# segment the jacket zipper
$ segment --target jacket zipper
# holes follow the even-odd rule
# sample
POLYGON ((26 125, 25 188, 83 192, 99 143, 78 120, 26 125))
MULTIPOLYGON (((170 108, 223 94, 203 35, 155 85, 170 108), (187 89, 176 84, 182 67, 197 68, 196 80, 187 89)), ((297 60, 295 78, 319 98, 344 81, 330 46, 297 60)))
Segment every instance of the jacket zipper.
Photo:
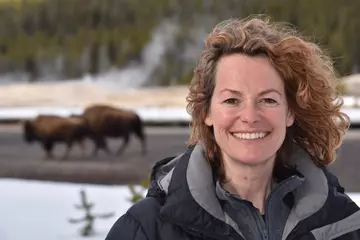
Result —
POLYGON ((247 205, 249 204, 246 204, 247 209, 249 216, 253 217, 253 218, 255 221, 256 226, 261 235, 261 237, 263 240, 267 240, 269 239, 268 235, 267 228, 266 224, 264 220, 260 214, 259 212, 254 212, 251 210, 249 209, 252 207, 247 205))
MULTIPOLYGON (((270 231, 269 226, 269 224, 267 224, 269 221, 269 201, 272 195, 274 195, 274 192, 278 190, 277 189, 280 189, 280 187, 286 184, 295 178, 298 178, 295 176, 291 176, 291 177, 287 179, 278 186, 276 190, 275 188, 275 191, 271 191, 266 202, 265 209, 265 221, 266 231, 268 232, 270 231)), ((268 238, 269 240, 272 240, 270 239, 268 235, 268 238)))

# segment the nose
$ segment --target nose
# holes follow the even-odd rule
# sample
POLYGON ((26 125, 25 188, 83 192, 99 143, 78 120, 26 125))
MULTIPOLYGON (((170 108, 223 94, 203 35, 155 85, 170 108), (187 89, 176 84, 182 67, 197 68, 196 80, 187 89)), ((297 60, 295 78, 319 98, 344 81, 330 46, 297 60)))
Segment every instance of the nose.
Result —
POLYGON ((260 119, 260 115, 259 115, 257 107, 256 108, 255 104, 247 103, 249 104, 244 104, 240 112, 240 117, 241 121, 245 123, 252 124, 258 122, 260 119))

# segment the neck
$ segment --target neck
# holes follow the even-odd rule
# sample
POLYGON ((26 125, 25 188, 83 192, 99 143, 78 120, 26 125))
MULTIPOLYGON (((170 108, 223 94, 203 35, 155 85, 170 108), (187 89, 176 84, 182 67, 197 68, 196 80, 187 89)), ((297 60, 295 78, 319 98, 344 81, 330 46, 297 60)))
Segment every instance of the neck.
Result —
POLYGON ((264 210, 265 201, 267 197, 271 190, 272 176, 273 170, 274 160, 270 160, 258 165, 247 165, 243 164, 238 161, 234 160, 224 160, 224 165, 226 176, 226 178, 230 180, 224 184, 224 188, 228 191, 235 194, 239 195, 243 199, 250 201, 263 214, 264 210))

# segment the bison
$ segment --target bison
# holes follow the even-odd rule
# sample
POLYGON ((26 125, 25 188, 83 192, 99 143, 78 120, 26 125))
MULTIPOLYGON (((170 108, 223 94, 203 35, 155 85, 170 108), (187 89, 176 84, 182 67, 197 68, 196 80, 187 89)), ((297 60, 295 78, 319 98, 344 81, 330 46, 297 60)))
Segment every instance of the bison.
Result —
POLYGON ((39 115, 33 120, 28 120, 24 121, 23 126, 23 137, 26 143, 31 143, 37 141, 41 143, 43 148, 46 153, 46 158, 52 159, 53 157, 52 151, 55 143, 65 142, 67 146, 67 150, 62 158, 64 159, 67 158, 71 150, 74 143, 78 143, 81 148, 84 155, 85 147, 83 142, 87 136, 88 137, 90 133, 85 121, 81 118, 75 117, 62 117, 54 115, 39 115))
POLYGON ((142 120, 140 118, 136 113, 130 110, 120 109, 111 106, 103 105, 97 104, 99 105, 93 105, 86 108, 81 116, 84 118, 91 131, 91 138, 94 143, 93 157, 97 155, 99 149, 103 150, 109 154, 111 154, 106 141, 106 138, 123 138, 123 144, 119 148, 115 154, 119 155, 124 151, 127 146, 129 142, 130 135, 134 133, 140 141, 142 145, 142 153, 143 155, 147 152, 146 147, 146 140, 145 138, 142 120))

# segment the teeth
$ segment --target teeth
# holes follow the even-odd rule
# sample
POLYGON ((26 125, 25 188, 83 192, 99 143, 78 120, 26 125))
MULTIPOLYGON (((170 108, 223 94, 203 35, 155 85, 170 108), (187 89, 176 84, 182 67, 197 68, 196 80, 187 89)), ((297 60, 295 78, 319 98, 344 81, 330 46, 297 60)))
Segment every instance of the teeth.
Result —
POLYGON ((233 135, 238 138, 242 139, 246 139, 250 140, 255 139, 264 138, 266 136, 266 132, 260 132, 258 133, 234 133, 233 135))

